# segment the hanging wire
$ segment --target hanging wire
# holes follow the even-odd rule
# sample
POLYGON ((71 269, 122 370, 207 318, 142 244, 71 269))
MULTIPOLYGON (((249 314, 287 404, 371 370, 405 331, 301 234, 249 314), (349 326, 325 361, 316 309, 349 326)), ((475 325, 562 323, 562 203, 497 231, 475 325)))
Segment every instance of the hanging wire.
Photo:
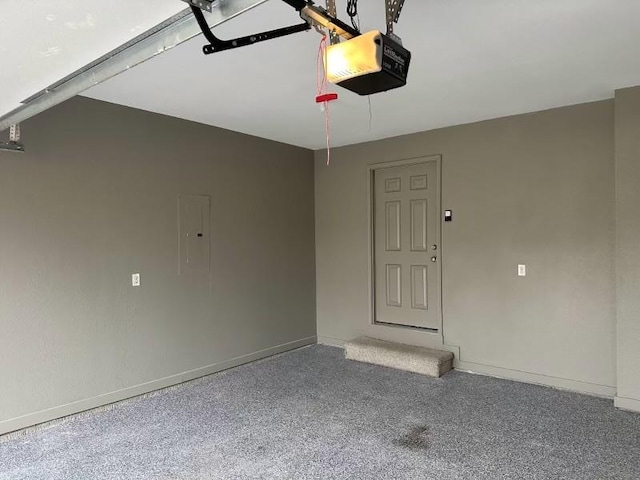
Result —
POLYGON ((347 0, 347 14, 350 18, 352 25, 356 30, 360 31, 360 21, 358 11, 358 0, 347 0))
MULTIPOLYGON (((326 73, 327 55, 327 36, 323 33, 319 46, 318 53, 316 71, 316 77, 317 95, 319 96, 327 93, 327 77, 326 73)), ((329 102, 325 101, 323 104, 325 119, 326 146, 327 158, 326 165, 330 166, 330 123, 329 102)))
POLYGON ((316 83, 317 95, 320 95, 326 92, 327 81, 325 65, 326 46, 327 38, 326 34, 322 31, 322 36, 320 42, 318 50, 317 62, 316 69, 316 83))

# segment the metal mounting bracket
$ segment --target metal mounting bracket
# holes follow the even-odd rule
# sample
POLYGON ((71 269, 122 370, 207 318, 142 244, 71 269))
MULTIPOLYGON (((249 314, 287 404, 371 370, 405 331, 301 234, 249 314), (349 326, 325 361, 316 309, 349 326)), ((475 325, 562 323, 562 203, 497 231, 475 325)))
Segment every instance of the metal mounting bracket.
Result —
POLYGON ((203 53, 207 55, 218 52, 250 45, 260 42, 308 30, 315 26, 326 28, 330 33, 333 42, 337 42, 340 37, 347 39, 359 36, 360 32, 341 21, 335 17, 335 0, 326 0, 330 11, 316 5, 310 0, 282 0, 299 12, 305 23, 290 26, 224 41, 216 37, 207 22, 202 10, 211 5, 216 0, 182 0, 190 4, 192 12, 203 34, 210 44, 203 47, 203 53))
MULTIPOLYGON (((326 9, 328 14, 333 17, 337 17, 337 10, 335 0, 326 0, 326 9)), ((332 45, 336 44, 340 42, 340 38, 338 34, 333 30, 329 30, 329 34, 330 44, 332 45)))
POLYGON ((0 143, 0 151, 24 152, 24 145, 20 141, 21 132, 19 124, 12 124, 10 127, 9 142, 4 142, 0 143))
MULTIPOLYGON (((314 5, 312 1, 307 1, 305 7, 299 10, 301 18, 303 19, 312 25, 327 29, 334 34, 347 40, 361 35, 361 32, 331 15, 327 10, 322 7, 314 5)), ((284 0, 286 3, 291 4, 293 0, 284 0)))
POLYGON ((393 33, 394 24, 398 22, 404 3, 404 0, 385 0, 386 19, 387 29, 387 35, 396 37, 393 33))
POLYGON ((203 46, 203 53, 207 55, 218 52, 250 45, 260 42, 312 29, 308 22, 272 30, 233 39, 229 40, 222 40, 215 36, 211 30, 200 8, 192 5, 191 8, 196 20, 200 27, 205 38, 209 41, 208 45, 203 46))
POLYGON ((214 0, 182 0, 187 3, 193 7, 196 7, 211 13, 212 11, 212 5, 214 2, 214 0))
POLYGON ((13 142, 20 142, 21 132, 20 124, 12 124, 10 127, 10 141, 13 142))

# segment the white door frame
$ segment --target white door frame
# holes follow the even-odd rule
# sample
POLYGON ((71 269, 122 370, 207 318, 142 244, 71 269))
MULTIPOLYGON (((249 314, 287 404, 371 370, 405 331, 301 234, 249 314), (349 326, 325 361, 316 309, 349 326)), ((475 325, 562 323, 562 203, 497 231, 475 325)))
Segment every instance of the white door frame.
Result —
POLYGON ((442 165, 442 155, 429 155, 418 157, 370 164, 367 169, 368 221, 368 249, 369 263, 368 267, 369 283, 369 322, 372 326, 396 329, 411 329, 436 335, 443 341, 442 281, 442 268, 444 249, 442 243, 442 165), (439 292, 437 296, 438 320, 438 330, 407 326, 377 323, 375 317, 375 255, 374 232, 375 222, 374 171, 385 168, 421 164, 435 162, 437 170, 437 190, 436 195, 438 216, 439 216, 437 237, 439 245, 438 263, 437 267, 438 271, 439 292))

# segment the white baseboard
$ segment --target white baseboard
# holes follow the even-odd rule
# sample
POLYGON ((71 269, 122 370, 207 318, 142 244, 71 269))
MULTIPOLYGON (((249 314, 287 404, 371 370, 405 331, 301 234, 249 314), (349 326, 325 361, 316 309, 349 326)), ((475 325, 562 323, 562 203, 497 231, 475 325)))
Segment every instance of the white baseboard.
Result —
POLYGON ((620 409, 640 413, 640 400, 621 397, 615 395, 614 400, 614 406, 620 409))
POLYGON ((492 366, 472 362, 461 361, 457 362, 456 370, 472 373, 487 375, 489 376, 544 386, 607 398, 613 398, 616 394, 616 387, 607 385, 594 384, 580 381, 550 376, 492 366))
POLYGON ((319 344, 330 346, 338 347, 342 348, 346 342, 345 340, 324 336, 319 336, 317 342, 319 344))
POLYGON ((71 415, 149 393, 153 391, 173 386, 184 382, 215 373, 244 364, 298 348, 317 343, 317 338, 312 336, 258 351, 203 367, 192 370, 97 396, 6 420, 0 421, 0 435, 2 435, 39 424, 71 415))

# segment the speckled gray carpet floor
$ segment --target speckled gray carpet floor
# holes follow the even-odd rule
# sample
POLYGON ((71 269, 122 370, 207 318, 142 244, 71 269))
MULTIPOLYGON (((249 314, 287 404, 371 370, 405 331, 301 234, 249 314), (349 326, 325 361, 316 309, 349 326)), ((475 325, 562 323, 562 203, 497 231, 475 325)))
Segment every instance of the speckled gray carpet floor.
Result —
POLYGON ((452 372, 440 379, 344 360, 342 349, 313 346, 201 379, 181 388, 119 406, 111 410, 74 417, 21 438, 0 441, 0 480, 77 479, 87 480, 142 479, 552 479, 640 479, 640 415, 614 410, 612 401, 492 378, 452 372))

